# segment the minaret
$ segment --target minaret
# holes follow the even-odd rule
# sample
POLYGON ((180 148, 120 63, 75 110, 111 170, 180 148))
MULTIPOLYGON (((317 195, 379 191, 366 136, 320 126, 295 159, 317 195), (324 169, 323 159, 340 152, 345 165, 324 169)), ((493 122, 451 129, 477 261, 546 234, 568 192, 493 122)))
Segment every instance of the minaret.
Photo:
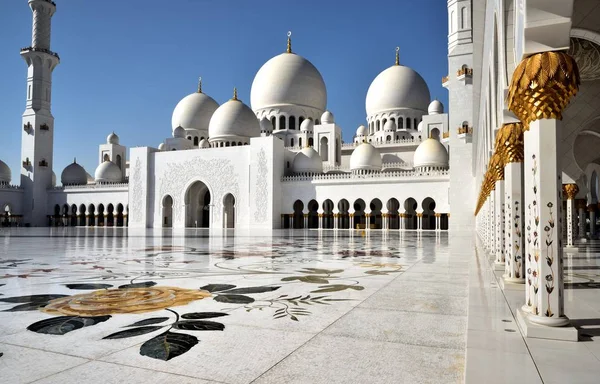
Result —
POLYGON ((475 199, 475 183, 472 168, 473 158, 470 128, 476 129, 476 123, 474 120, 473 79, 474 56, 473 31, 473 0, 448 0, 449 31, 448 36, 448 76, 442 80, 443 84, 449 91, 449 121, 450 185, 449 195, 450 207, 449 230, 473 230, 475 223, 474 219, 475 199), (460 127, 462 132, 466 129, 468 133, 459 133, 460 127))
POLYGON ((47 189, 52 186, 53 146, 54 119, 51 112, 51 95, 52 73, 60 60, 58 55, 50 50, 51 32, 51 19, 56 10, 56 4, 49 0, 28 0, 33 15, 32 41, 31 46, 21 49, 21 55, 28 65, 26 98, 26 109, 23 114, 22 147, 21 186, 25 191, 23 203, 24 223, 34 226, 43 226, 47 224, 47 189))

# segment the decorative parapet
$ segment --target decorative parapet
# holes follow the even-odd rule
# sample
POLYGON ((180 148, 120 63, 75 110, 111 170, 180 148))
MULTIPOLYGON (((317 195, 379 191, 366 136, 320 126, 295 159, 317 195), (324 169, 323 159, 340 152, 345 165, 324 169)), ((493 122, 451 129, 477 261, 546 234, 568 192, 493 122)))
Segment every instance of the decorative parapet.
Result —
POLYGON ((445 139, 450 137, 450 132, 443 132, 442 137, 445 139))
POLYGON ((379 179, 402 178, 423 178, 432 177, 449 176, 449 170, 440 170, 424 172, 409 170, 405 171, 377 172, 373 172, 361 174, 348 173, 334 174, 318 174, 308 175, 286 176, 282 177, 282 182, 308 181, 319 180, 337 180, 366 179, 379 179))
MULTIPOLYGON (((388 146, 399 145, 419 145, 423 140, 418 137, 414 137, 409 139, 402 139, 390 141, 380 142, 370 142, 368 143, 376 147, 388 146)), ((363 143, 361 142, 345 143, 342 144, 342 148, 345 149, 349 148, 353 148, 363 143)), ((365 136, 365 141, 368 142, 368 137, 374 137, 371 135, 369 136, 365 136)))
POLYGON ((0 183, 0 189, 20 190, 24 190, 22 187, 15 185, 8 184, 4 183, 0 183))
POLYGON ((449 84, 450 78, 449 76, 445 76, 443 77, 442 78, 442 86, 445 87, 449 84))
MULTIPOLYGON (((382 170, 391 169, 404 169, 411 170, 415 167, 412 162, 392 162, 388 163, 382 163, 382 170)), ((337 165, 323 164, 323 172, 351 172, 349 165, 337 165)))
POLYGON ((457 71, 457 77, 467 76, 472 77, 473 73, 473 69, 472 68, 464 67, 466 68, 462 68, 457 71))
POLYGON ((129 185, 127 181, 123 183, 102 183, 94 184, 78 185, 74 185, 58 186, 50 188, 50 190, 55 191, 74 190, 72 189, 81 190, 91 190, 100 189, 123 188, 128 188, 129 185))
POLYGON ((22 53, 30 51, 33 52, 40 52, 49 54, 55 57, 59 60, 60 60, 60 58, 58 54, 48 49, 42 48, 32 47, 31 46, 27 47, 21 48, 20 52, 22 53))

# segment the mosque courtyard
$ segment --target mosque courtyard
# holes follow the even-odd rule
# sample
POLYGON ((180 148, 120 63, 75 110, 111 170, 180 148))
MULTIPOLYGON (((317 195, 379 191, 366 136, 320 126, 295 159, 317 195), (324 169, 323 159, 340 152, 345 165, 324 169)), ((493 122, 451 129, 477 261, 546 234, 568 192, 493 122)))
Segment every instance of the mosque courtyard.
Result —
POLYGON ((493 269, 471 234, 421 231, 243 231, 210 233, 206 230, 157 231, 120 228, 57 228, 3 229, 0 237, 0 369, 2 383, 119 383, 125 380, 129 383, 410 383, 513 382, 527 377, 528 382, 591 383, 600 376, 600 300, 597 248, 591 245, 587 251, 566 255, 566 313, 581 329, 579 343, 522 338, 510 305, 522 302, 521 291, 500 290, 493 269))

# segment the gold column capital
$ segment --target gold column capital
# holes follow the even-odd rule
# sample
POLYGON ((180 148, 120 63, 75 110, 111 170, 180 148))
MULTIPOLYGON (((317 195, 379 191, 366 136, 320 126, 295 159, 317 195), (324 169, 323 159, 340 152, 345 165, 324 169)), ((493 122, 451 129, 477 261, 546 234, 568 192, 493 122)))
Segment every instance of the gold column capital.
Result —
POLYGON ((565 195, 568 200, 573 200, 579 191, 577 184, 571 183, 568 184, 563 184, 562 186, 563 190, 563 194, 565 195))
POLYGON ((569 103, 571 98, 579 91, 580 77, 577 64, 571 56, 564 52, 556 52, 544 52, 535 54, 522 60, 513 73, 512 79, 507 98, 508 107, 522 122, 525 130, 529 130, 530 122, 541 119, 562 119, 562 113, 569 103))

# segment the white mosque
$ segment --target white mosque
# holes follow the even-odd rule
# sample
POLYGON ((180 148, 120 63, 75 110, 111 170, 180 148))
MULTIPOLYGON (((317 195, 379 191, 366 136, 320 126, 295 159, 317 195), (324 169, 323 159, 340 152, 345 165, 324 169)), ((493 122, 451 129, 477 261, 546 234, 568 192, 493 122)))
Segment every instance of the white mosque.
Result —
MULTIPOLYGON (((55 128, 51 108, 52 72, 59 63, 59 56, 50 49, 50 24, 57 5, 49 0, 28 0, 33 13, 33 36, 31 46, 20 50, 28 68, 26 110, 23 115, 22 160, 20 183, 16 185, 8 166, 0 160, 0 201, 4 225, 39 226, 94 226, 244 228, 402 229, 447 230, 450 223, 452 169, 448 151, 451 147, 458 161, 470 166, 471 128, 469 110, 450 120, 441 102, 431 99, 428 86, 418 72, 400 64, 397 49, 395 63, 374 77, 366 96, 366 124, 358 126, 355 136, 348 142, 342 141, 342 130, 327 107, 327 85, 318 70, 308 59, 293 51, 289 32, 286 51, 263 64, 253 80, 249 105, 238 98, 235 88, 231 99, 221 105, 203 91, 200 81, 197 90, 177 103, 173 112, 171 135, 156 147, 125 147, 115 133, 110 133, 105 143, 99 146, 98 167, 90 173, 75 161, 63 170, 58 180, 53 171, 53 133, 55 128), (451 128, 458 125, 460 132, 451 128)), ((466 68, 457 92, 471 93, 470 71, 466 68)), ((467 222, 475 226, 471 211, 467 222)), ((464 168, 459 166, 457 174, 464 175, 464 168)))

